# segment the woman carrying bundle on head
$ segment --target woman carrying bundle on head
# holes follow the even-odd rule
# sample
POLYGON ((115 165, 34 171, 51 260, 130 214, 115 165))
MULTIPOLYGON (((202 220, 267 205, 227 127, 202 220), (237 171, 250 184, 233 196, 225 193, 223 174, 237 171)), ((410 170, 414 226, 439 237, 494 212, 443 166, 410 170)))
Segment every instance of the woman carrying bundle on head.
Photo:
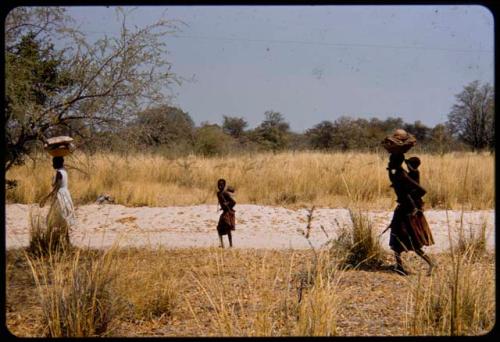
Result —
POLYGON ((226 188, 226 181, 223 179, 219 179, 217 183, 218 190, 217 194, 218 202, 223 212, 220 216, 219 221, 217 227, 218 234, 220 239, 220 247, 224 248, 224 245, 222 235, 228 235, 229 243, 230 247, 232 247, 232 238, 231 231, 235 229, 235 214, 234 207, 236 203, 232 197, 229 192, 235 192, 231 187, 226 188))
MULTIPOLYGON (((55 155, 52 160, 53 167, 56 171, 52 183, 52 190, 48 195, 44 197, 40 203, 40 207, 44 206, 47 200, 50 200, 50 208, 47 217, 47 228, 54 232, 60 233, 54 237, 61 237, 63 243, 70 244, 69 232, 72 226, 76 223, 76 219, 74 207, 71 195, 68 188, 68 174, 64 166, 64 159, 63 155, 67 155, 71 152, 69 144, 61 137, 57 138, 52 138, 57 142, 50 144, 50 138, 48 150, 51 155, 55 155), (54 145, 60 145, 55 148, 54 145)), ((70 137, 65 137, 69 142, 70 137)))
POLYGON ((426 190, 419 185, 420 178, 418 167, 421 161, 415 157, 408 159, 406 162, 410 170, 409 173, 401 167, 405 160, 404 153, 409 150, 415 143, 415 139, 404 130, 396 130, 395 134, 387 139, 383 142, 384 146, 391 153, 387 169, 389 174, 389 179, 397 197, 398 204, 394 212, 392 220, 389 226, 391 230, 389 245, 395 254, 396 264, 395 271, 404 275, 408 274, 407 270, 403 267, 401 256, 402 252, 413 251, 423 259, 429 266, 428 275, 430 275, 435 265, 422 249, 423 246, 429 246, 434 244, 433 236, 423 213, 423 204, 422 197, 426 194, 426 190), (394 143, 385 144, 388 140, 392 140, 394 143))

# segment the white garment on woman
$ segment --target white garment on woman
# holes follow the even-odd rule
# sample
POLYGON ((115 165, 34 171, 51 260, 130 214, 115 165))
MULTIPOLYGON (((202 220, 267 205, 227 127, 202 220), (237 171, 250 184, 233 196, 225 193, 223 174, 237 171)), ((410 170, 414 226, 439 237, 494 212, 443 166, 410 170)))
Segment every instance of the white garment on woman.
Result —
MULTIPOLYGON (((56 170, 61 174, 62 178, 59 182, 59 187, 56 193, 56 198, 54 199, 53 206, 56 206, 57 210, 61 217, 70 227, 76 223, 76 218, 73 204, 71 196, 68 187, 68 177, 67 172, 64 168, 60 168, 56 170)), ((53 186, 55 185, 57 173, 53 180, 53 186)))

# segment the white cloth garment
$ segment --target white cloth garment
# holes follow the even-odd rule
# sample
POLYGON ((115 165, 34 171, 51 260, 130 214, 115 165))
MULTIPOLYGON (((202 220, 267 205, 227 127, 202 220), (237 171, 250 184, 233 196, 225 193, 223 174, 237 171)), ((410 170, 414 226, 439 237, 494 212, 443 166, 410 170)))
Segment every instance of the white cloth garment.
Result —
MULTIPOLYGON (((55 195, 52 205, 51 211, 53 210, 61 217, 69 227, 74 225, 76 223, 76 219, 73 202, 68 188, 68 176, 67 172, 64 168, 60 168, 56 170, 61 174, 62 178, 59 182, 59 187, 55 195)), ((54 176, 53 182, 53 186, 56 185, 56 176, 54 176)))

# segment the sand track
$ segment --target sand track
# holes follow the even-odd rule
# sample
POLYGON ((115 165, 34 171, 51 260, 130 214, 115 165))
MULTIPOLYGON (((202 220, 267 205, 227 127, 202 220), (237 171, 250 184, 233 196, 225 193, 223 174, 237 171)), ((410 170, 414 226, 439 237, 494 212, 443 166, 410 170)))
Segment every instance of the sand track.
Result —
MULTIPOLYGON (((72 241, 77 245, 105 248, 118 241, 121 246, 147 246, 154 247, 160 245, 167 248, 184 247, 206 247, 218 245, 218 237, 215 229, 219 215, 215 205, 202 205, 178 207, 127 207, 120 205, 103 205, 92 204, 77 207, 78 222, 71 234, 72 241)), ((299 249, 310 248, 309 243, 300 232, 306 229, 307 209, 292 210, 281 207, 241 204, 236 207, 236 220, 237 224, 233 239, 236 248, 246 248, 284 249, 288 248, 299 249)), ((449 235, 456 241, 461 220, 466 234, 477 232, 482 224, 487 224, 487 244, 489 249, 494 249, 494 210, 468 211, 463 213, 459 211, 427 210, 425 214, 432 230, 436 244, 426 249, 430 252, 439 252, 450 248, 449 235)), ((317 208, 314 213, 310 237, 310 241, 315 247, 319 247, 338 233, 339 227, 352 225, 348 209, 317 208)), ((45 214, 48 208, 41 210, 35 205, 14 204, 6 204, 6 248, 25 247, 28 243, 29 211, 45 214)), ((392 216, 392 211, 369 211, 368 214, 377 232, 382 232, 388 224, 392 216)), ((380 239, 384 248, 388 247, 389 235, 387 231, 380 239)))

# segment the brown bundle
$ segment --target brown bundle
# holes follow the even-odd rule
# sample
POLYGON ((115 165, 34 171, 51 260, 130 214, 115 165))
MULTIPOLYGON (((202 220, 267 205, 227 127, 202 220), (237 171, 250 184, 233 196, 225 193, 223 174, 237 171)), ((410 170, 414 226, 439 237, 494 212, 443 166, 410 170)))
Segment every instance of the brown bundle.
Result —
POLYGON ((50 155, 54 157, 65 156, 69 154, 74 150, 74 146, 72 143, 73 139, 68 136, 60 136, 56 137, 53 137, 46 140, 45 148, 50 155))
POLYGON ((393 134, 386 137, 381 143, 384 148, 390 153, 406 153, 410 149, 416 144, 416 138, 412 135, 402 129, 396 129, 393 134))

